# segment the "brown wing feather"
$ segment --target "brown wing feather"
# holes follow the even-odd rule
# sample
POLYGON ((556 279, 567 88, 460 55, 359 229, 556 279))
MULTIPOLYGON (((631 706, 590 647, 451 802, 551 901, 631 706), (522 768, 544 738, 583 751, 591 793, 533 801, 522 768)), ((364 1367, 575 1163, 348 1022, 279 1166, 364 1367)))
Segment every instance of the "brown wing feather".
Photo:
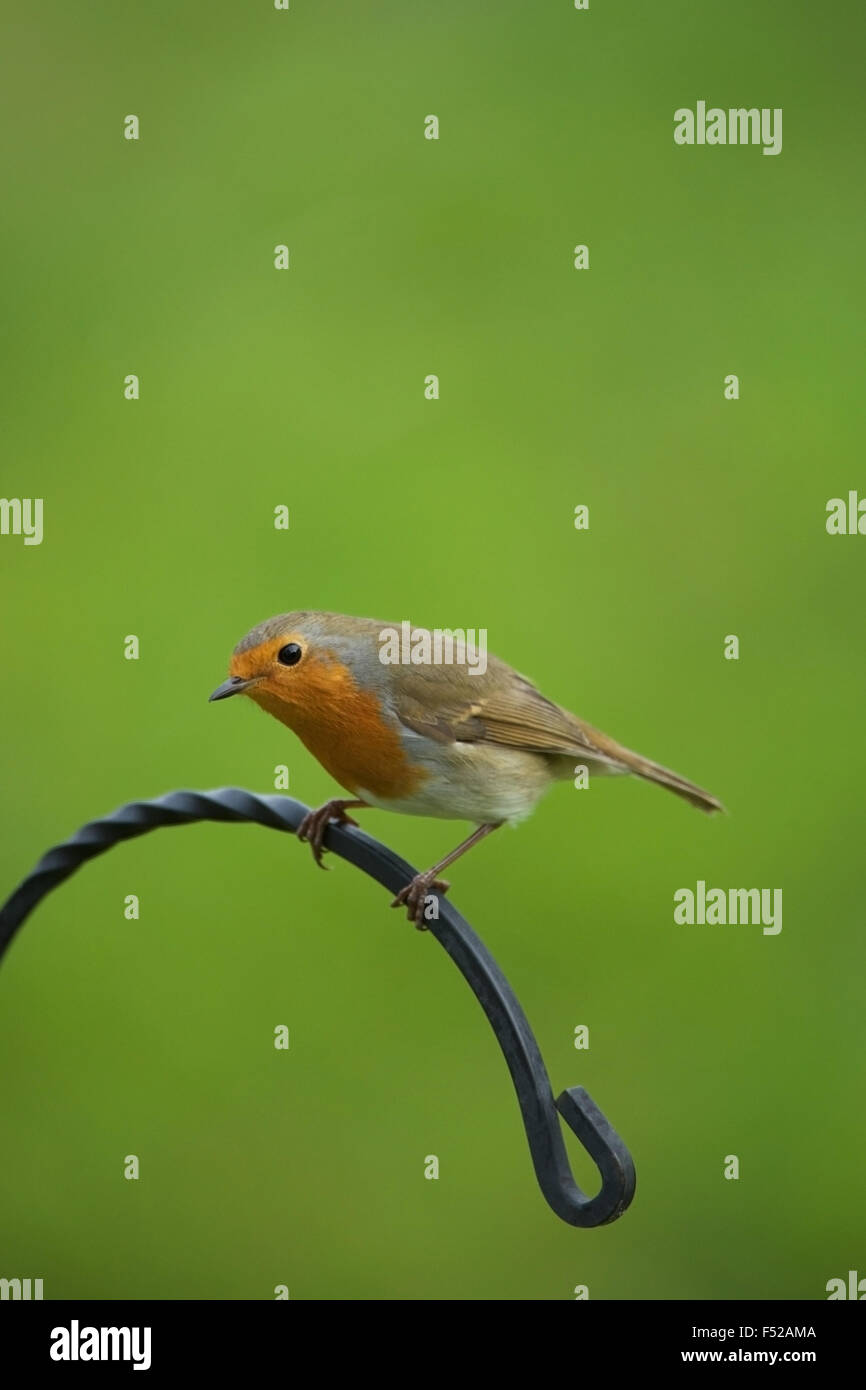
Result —
POLYGON ((469 677, 465 668, 456 668, 443 683, 441 666, 435 685, 429 680, 429 668, 410 673, 395 709, 402 723, 414 731, 441 742, 483 742, 555 756, 559 755, 585 757, 621 771, 628 771, 666 787, 706 812, 724 809, 716 797, 676 773, 628 749, 544 697, 529 681, 493 658, 484 676, 469 677))
POLYGON ((403 682, 403 689, 395 710, 402 723, 417 732, 442 742, 482 742, 553 755, 593 755, 600 761, 617 764, 617 760, 594 741, 581 721, 543 696, 531 683, 499 662, 482 676, 469 677, 464 669, 450 674, 451 680, 438 682, 434 700, 425 698, 426 672, 412 672, 413 678, 403 682))

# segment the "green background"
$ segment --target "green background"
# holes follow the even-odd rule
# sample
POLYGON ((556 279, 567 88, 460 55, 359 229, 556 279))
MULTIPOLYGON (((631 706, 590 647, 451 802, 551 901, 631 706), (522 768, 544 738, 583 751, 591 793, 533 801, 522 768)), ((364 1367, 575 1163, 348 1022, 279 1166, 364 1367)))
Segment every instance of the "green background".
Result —
MULTIPOLYGON (((639 1174, 635 1204, 614 1227, 575 1232, 550 1213, 536 1188, 509 1076, 481 1011, 438 944, 389 911, 385 892, 340 861, 324 876, 293 840, 250 827, 201 826, 150 835, 94 862, 38 908, 0 973, 2 1117, 0 1276, 44 1277, 46 1297, 270 1298, 279 1282, 297 1299, 569 1299, 585 1283, 591 1298, 824 1298, 827 1279, 866 1268, 862 1191, 864 538, 827 536, 825 502, 866 484, 862 464, 862 6, 782 2, 546 3, 316 3, 67 5, 54 1, 7 12, 4 141, 4 495, 44 497, 44 544, 2 536, 4 829, 0 858, 4 894, 48 846, 117 804, 179 787, 273 787, 274 765, 288 763, 293 796, 318 805, 335 786, 289 732, 247 704, 206 705, 239 636, 269 614, 304 606, 440 626, 486 626, 491 648, 584 718, 718 793, 731 814, 708 819, 659 789, 631 780, 555 789, 527 825, 492 838, 454 870, 452 895, 506 971, 535 1029, 555 1087, 585 1084, 631 1147, 639 1174), (697 103, 784 108, 784 149, 675 147, 673 110, 697 103), (783 888, 784 930, 675 926, 672 892, 701 878, 712 886, 783 888), (140 374, 141 400, 123 399, 125 374, 140 374), (590 245, 590 270, 572 268, 575 244, 590 245), (140 1156, 140 1182, 122 1178, 127 1153, 140 1156), (740 661, 722 659, 727 633, 740 636, 740 661), (273 246, 286 242, 292 268, 273 269, 273 246), (140 894, 140 922, 122 915, 127 893, 140 894), (121 137, 128 113, 141 120, 139 143, 121 137), (271 1044, 278 1023, 291 1028, 289 1053, 271 1044), (426 374, 440 375, 441 399, 424 400, 426 374), (576 504, 590 506, 590 530, 573 529, 576 504), (128 633, 140 637, 140 661, 122 658, 128 633), (422 137, 428 113, 442 122, 438 143, 422 137), (729 372, 740 375, 741 399, 723 399, 729 372), (740 1180, 724 1180, 725 1155, 740 1157, 740 1180), (425 1155, 439 1156, 440 1180, 424 1180, 425 1155), (272 527, 279 503, 292 512, 289 532, 272 527), (572 1046, 579 1023, 590 1027, 589 1051, 572 1046)), ((370 812, 364 826, 422 868, 451 848, 465 827, 370 812)), ((591 1186, 593 1167, 570 1143, 577 1175, 591 1186)))

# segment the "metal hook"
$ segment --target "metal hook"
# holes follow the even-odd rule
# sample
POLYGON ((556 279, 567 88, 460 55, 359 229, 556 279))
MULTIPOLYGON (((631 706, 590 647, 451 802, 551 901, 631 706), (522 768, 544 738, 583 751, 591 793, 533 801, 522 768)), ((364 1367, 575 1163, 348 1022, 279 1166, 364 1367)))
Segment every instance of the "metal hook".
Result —
MULTIPOLYGON (((538 1184, 548 1204, 562 1220, 577 1227, 593 1227, 614 1221, 628 1208, 635 1191, 635 1168, 626 1146, 582 1087, 568 1088, 554 1101, 548 1075, 532 1030, 509 983, 481 940, 449 901, 439 898, 439 918, 426 925, 460 970, 485 1012, 507 1062, 516 1091, 538 1184), (602 1187, 595 1197, 588 1197, 573 1179, 557 1112, 582 1144, 601 1173, 602 1187)), ((69 839, 48 851, 0 910, 0 958, 4 954, 17 930, 41 899, 85 862, 120 842, 162 826, 204 821, 248 821, 287 832, 295 831, 309 808, 284 796, 255 794, 235 787, 206 792, 176 791, 152 800, 128 803, 106 817, 86 824, 69 839)), ((393 892, 405 886, 416 872, 398 856, 358 828, 331 823, 325 835, 326 846, 393 892)))

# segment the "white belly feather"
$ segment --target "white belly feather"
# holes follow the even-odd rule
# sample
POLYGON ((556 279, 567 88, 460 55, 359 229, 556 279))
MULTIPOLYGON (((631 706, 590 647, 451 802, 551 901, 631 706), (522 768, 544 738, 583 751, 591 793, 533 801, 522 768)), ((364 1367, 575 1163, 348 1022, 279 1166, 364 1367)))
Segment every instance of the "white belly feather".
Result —
POLYGON ((460 743, 444 746, 419 737, 410 754, 411 761, 424 767, 428 775, 413 794, 403 799, 381 798, 359 786, 357 795, 373 806, 406 814, 471 821, 477 824, 502 821, 519 822, 529 815, 551 782, 551 769, 543 758, 519 750, 476 743, 460 743))

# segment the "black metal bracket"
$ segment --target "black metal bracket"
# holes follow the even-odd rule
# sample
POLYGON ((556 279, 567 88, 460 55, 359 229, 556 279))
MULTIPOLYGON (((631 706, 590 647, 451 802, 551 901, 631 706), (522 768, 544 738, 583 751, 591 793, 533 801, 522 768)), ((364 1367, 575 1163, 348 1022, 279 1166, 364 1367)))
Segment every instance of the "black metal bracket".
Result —
MULTIPOLYGON (((626 1146, 584 1089, 576 1086, 563 1091, 555 1102, 542 1056, 528 1022, 508 982, 481 940, 447 898, 439 898, 439 917, 426 924, 468 982, 490 1022, 506 1060, 515 1087, 538 1183, 548 1204, 563 1221, 578 1227, 593 1227, 614 1221, 628 1208, 635 1191, 635 1168, 626 1146), (558 1111, 598 1167, 603 1185, 595 1197, 588 1197, 574 1181, 558 1119, 558 1111)), ((204 792, 178 790, 152 800, 128 803, 104 818, 87 823, 68 840, 48 851, 0 910, 0 958, 5 952, 18 928, 43 897, 87 861, 118 843, 160 827, 202 821, 252 822, 286 832, 295 832, 309 808, 285 796, 256 794, 236 787, 204 792)), ((324 845, 396 894, 416 872, 398 856, 358 828, 330 823, 324 845)))

